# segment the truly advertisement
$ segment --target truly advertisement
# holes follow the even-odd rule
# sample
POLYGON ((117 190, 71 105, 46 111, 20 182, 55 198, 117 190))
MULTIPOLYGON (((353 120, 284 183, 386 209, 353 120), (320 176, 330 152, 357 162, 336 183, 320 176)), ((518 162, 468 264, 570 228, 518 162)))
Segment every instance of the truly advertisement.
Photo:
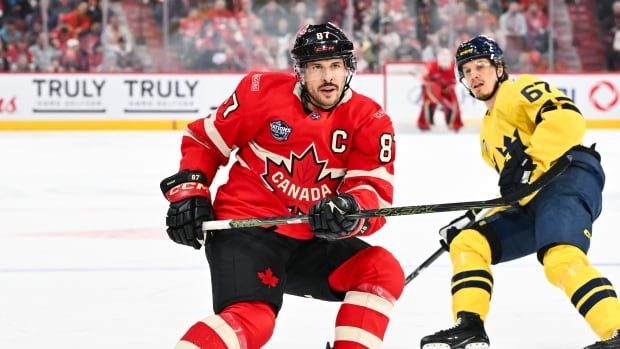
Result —
MULTIPOLYGON (((53 77, 34 77, 30 79, 30 88, 34 90, 34 96, 30 112, 37 115, 60 113, 67 114, 81 113, 100 114, 105 114, 107 110, 103 96, 104 88, 107 82, 105 78, 73 78, 61 77, 57 78, 53 77)), ((27 109, 22 112, 28 112, 27 109)))
MULTIPOLYGON (((194 119, 209 114, 232 93, 243 75, 239 74, 0 74, 0 120, 124 120, 160 120, 194 119)), ((399 64, 396 72, 386 69, 387 74, 360 74, 354 77, 352 87, 358 92, 366 95, 381 103, 396 125, 405 126, 415 125, 421 106, 420 64, 399 64)), ((574 101, 587 119, 600 120, 620 120, 620 74, 548 74, 539 76, 558 88, 574 101)), ((480 119, 485 111, 484 104, 470 97, 465 89, 459 84, 457 93, 464 119, 480 119)))
POLYGON ((2 74, 0 88, 0 119, 118 119, 191 119, 207 115, 229 96, 243 75, 127 74, 2 74))

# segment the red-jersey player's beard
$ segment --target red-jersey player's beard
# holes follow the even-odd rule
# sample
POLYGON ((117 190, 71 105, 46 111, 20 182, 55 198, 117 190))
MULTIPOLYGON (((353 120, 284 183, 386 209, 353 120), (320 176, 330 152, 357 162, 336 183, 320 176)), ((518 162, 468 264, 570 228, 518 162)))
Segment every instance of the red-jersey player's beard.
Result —
POLYGON ((326 83, 316 88, 314 92, 307 91, 308 95, 308 101, 312 106, 317 107, 324 110, 328 110, 334 107, 341 99, 342 92, 338 85, 331 83, 326 83), (332 89, 330 101, 326 101, 327 98, 323 98, 322 94, 324 89, 332 89))

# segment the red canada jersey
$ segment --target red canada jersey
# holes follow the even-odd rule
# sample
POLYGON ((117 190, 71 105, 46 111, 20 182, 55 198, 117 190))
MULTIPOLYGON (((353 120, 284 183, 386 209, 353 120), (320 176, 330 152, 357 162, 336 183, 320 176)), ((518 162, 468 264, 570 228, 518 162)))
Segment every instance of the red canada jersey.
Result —
MULTIPOLYGON (((318 200, 345 192, 354 196, 362 210, 388 207, 392 204, 395 149, 394 133, 391 119, 375 101, 348 89, 339 104, 330 111, 305 112, 300 98, 301 86, 292 73, 261 73, 255 72, 245 76, 230 97, 212 114, 189 124, 183 136, 181 169, 200 170, 212 181, 219 166, 225 165, 235 148, 237 161, 231 166, 228 181, 218 189, 214 203, 214 208, 217 219, 232 219, 307 214, 311 206, 318 200)), ((280 225, 276 232, 298 239, 309 239, 314 237, 307 224, 280 225)), ((385 223, 385 218, 372 218, 365 235, 372 234, 385 223)))
POLYGON ((456 85, 455 66, 453 62, 449 69, 445 69, 441 68, 436 60, 426 63, 426 70, 423 76, 423 79, 428 82, 433 82, 441 84, 443 86, 456 85))

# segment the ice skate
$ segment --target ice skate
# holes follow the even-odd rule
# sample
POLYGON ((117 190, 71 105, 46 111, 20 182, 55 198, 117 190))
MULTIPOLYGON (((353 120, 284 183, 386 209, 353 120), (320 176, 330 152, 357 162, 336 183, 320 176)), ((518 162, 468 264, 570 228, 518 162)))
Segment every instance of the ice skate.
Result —
POLYGON ((620 349, 620 330, 616 330, 613 335, 609 338, 605 340, 601 341, 599 341, 591 345, 584 348, 585 349, 620 349))
POLYGON ((457 314, 457 321, 453 327, 422 338, 420 345, 421 349, 485 349, 489 348, 489 340, 484 328, 484 325, 478 314, 462 311, 457 314))
POLYGON ((428 131, 431 129, 431 125, 428 122, 425 117, 420 117, 417 122, 417 126, 419 130, 424 131, 428 131))

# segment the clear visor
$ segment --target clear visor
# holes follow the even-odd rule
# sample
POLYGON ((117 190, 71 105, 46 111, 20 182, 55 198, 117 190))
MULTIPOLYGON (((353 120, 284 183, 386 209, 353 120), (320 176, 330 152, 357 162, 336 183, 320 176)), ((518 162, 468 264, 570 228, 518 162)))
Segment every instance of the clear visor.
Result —
POLYGON ((483 73, 489 70, 494 67, 492 63, 487 59, 477 59, 479 60, 474 60, 466 63, 462 66, 461 70, 464 80, 468 80, 474 75, 483 73))

